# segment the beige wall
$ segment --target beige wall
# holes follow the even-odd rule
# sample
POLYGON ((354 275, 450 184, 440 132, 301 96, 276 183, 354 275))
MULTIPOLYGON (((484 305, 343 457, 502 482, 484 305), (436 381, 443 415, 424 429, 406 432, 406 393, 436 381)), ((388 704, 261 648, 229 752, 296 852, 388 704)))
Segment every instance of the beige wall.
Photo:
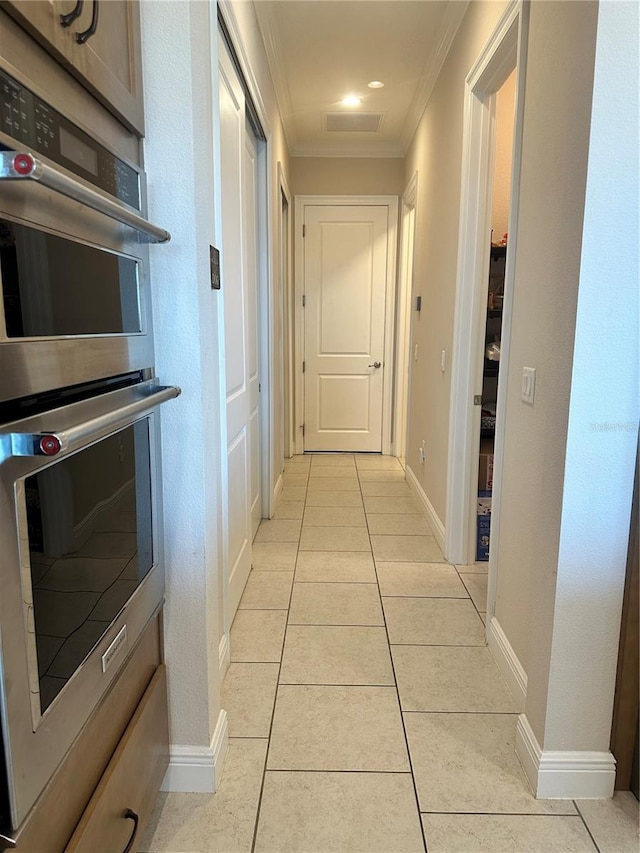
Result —
POLYGON ((494 164, 492 200, 492 215, 491 219, 492 239, 494 243, 499 243, 508 229, 510 192, 511 186, 512 156, 514 126, 515 92, 516 75, 515 70, 505 82, 497 94, 495 159, 494 164))
POLYGON ((414 277, 414 295, 422 295, 422 311, 412 314, 413 341, 419 348, 418 362, 411 360, 411 367, 407 463, 419 481, 441 521, 445 523, 447 492, 447 465, 450 393, 450 370, 456 287, 462 147, 464 80, 506 6, 501 2, 475 0, 469 7, 406 156, 405 163, 405 184, 418 171, 414 277), (418 459, 418 449, 423 439, 426 443, 426 461, 421 465, 418 459), (447 352, 447 367, 444 373, 439 369, 442 349, 447 352))
POLYGON ((595 29, 598 5, 590 2, 559 3, 532 3, 527 71, 512 326, 508 381, 509 392, 506 410, 497 591, 495 615, 535 689, 529 691, 526 714, 541 744, 544 733, 546 697, 553 629, 564 480, 567 425, 571 389, 574 336, 579 281, 594 60, 595 29), (524 365, 536 368, 536 395, 533 407, 520 401, 521 372, 524 365))
POLYGON ((404 189, 404 162, 402 158, 352 158, 292 157, 290 162, 291 166, 291 191, 295 195, 401 195, 404 189))

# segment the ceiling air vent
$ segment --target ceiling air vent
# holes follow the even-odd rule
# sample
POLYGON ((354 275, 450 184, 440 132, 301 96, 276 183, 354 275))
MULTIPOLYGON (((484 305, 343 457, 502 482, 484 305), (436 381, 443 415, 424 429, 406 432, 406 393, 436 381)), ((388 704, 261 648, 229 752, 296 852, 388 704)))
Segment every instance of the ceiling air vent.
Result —
POLYGON ((383 113, 360 113, 338 112, 338 113, 326 113, 326 130, 330 132, 377 132, 380 128, 383 116, 383 113))

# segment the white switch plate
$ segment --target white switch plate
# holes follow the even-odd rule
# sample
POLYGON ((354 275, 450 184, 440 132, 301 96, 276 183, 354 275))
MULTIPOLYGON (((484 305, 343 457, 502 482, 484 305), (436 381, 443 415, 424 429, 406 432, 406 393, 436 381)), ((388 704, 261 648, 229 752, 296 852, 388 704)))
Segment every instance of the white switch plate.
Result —
POLYGON ((414 349, 414 361, 418 362, 418 345, 416 342, 414 349))
POLYGON ((522 381, 521 398, 523 402, 533 405, 535 394, 535 386, 536 368, 523 367, 522 374, 522 381))
POLYGON ((446 352, 444 349, 441 351, 441 355, 440 368, 442 373, 444 373, 446 368, 446 352))

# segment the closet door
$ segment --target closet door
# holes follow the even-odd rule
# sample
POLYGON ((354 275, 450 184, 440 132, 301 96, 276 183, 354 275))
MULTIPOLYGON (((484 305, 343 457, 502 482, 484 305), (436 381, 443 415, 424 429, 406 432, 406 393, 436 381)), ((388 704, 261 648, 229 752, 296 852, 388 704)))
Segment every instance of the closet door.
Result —
POLYGON ((251 568, 251 542, 261 516, 260 483, 259 387, 257 271, 255 145, 247 128, 243 90, 223 40, 219 36, 220 145, 222 205, 222 241, 221 266, 225 324, 227 445, 229 490, 228 499, 228 532, 229 540, 228 585, 229 619, 233 619, 251 568))

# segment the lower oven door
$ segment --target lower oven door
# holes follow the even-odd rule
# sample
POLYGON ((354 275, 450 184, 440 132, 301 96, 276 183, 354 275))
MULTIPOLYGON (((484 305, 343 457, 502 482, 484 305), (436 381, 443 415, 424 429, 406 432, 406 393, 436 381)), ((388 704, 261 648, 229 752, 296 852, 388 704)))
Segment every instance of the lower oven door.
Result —
POLYGON ((161 388, 152 381, 109 393, 0 427, 0 547, 2 555, 0 611, 0 659, 2 719, 12 824, 17 829, 110 684, 142 630, 163 599, 164 587, 158 522, 160 513, 158 405, 179 393, 177 388, 161 388))

